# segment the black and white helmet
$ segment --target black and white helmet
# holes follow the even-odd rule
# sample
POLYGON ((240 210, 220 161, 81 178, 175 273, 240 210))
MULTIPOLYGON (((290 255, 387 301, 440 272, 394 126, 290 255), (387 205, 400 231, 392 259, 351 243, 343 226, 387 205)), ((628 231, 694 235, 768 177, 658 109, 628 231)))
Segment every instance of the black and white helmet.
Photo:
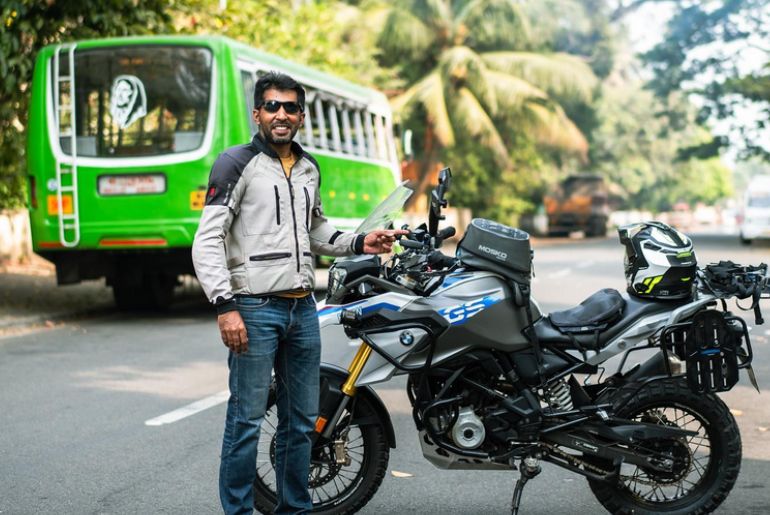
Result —
POLYGON ((679 299, 691 297, 693 291, 697 268, 697 261, 691 240, 685 235, 666 224, 655 221, 649 221, 624 226, 618 229, 620 241, 626 248, 624 263, 625 275, 629 293, 642 298, 667 299, 679 299))

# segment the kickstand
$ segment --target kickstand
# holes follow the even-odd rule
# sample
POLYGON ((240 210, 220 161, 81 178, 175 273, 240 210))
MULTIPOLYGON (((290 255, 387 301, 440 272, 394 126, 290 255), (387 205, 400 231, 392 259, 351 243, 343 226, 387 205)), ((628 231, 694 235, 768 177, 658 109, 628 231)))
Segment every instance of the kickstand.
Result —
POLYGON ((531 457, 527 457, 522 460, 519 468, 520 472, 520 476, 516 483, 513 494, 511 509, 511 515, 518 515, 519 508, 524 487, 529 480, 537 476, 542 470, 538 463, 538 459, 531 457))

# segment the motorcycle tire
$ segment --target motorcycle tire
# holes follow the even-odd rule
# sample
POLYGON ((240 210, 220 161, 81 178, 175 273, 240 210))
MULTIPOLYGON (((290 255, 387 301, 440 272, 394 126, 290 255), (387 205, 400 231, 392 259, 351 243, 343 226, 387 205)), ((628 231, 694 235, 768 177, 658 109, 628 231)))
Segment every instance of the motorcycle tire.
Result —
MULTIPOLYGON (((309 488, 313 504, 312 512, 325 515, 356 513, 368 502, 378 489, 386 473, 390 450, 386 438, 384 422, 380 421, 376 411, 367 401, 366 397, 360 395, 352 404, 357 414, 363 414, 369 422, 359 426, 349 425, 346 449, 352 463, 345 465, 338 465, 334 462, 333 441, 340 438, 340 434, 350 413, 346 410, 330 440, 318 443, 312 451, 309 488), (348 483, 343 489, 339 488, 340 483, 348 483), (337 494, 328 494, 335 489, 337 494)), ((275 391, 271 388, 266 412, 262 423, 257 460, 257 473, 253 488, 255 509, 264 514, 273 514, 277 500, 274 477, 275 428, 277 423, 277 411, 275 391)))
MULTIPOLYGON (((666 379, 648 384, 635 393, 637 385, 628 385, 603 402, 611 401, 619 408, 615 411, 618 417, 675 426, 698 432, 697 436, 659 441, 645 444, 647 448, 674 457, 673 471, 665 473, 649 471, 631 464, 620 464, 618 482, 611 483, 588 479, 590 488, 601 504, 612 514, 651 514, 686 515, 712 513, 724 500, 736 482, 741 464, 741 439, 736 421, 723 401, 714 394, 694 394, 683 379, 666 379), (632 396, 625 405, 621 405, 628 396, 632 396)), ((612 470, 612 463, 590 460, 594 464, 606 470, 612 470)))

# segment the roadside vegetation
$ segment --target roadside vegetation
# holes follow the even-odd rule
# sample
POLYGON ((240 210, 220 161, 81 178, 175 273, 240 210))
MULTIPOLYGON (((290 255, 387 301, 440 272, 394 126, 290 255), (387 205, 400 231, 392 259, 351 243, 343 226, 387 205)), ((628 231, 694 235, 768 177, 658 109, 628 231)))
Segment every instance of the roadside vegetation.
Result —
POLYGON ((314 1, 250 0, 223 2, 216 0, 107 0, 96 3, 29 0, 3 2, 0 18, 0 209, 24 205, 26 181, 24 154, 27 103, 35 55, 43 45, 77 39, 151 33, 220 34, 384 91, 392 100, 401 134, 410 134, 418 189, 425 192, 440 164, 451 165, 455 174, 454 205, 472 208, 475 214, 510 221, 537 208, 545 192, 563 177, 582 170, 606 176, 621 207, 665 210, 679 202, 712 204, 733 194, 733 171, 724 164, 725 151, 734 159, 754 158, 752 169, 764 169, 770 155, 762 143, 770 111, 770 49, 767 45, 770 10, 763 0, 735 0, 692 2, 656 0, 402 0, 314 1), (628 37, 630 20, 648 3, 667 8, 672 13, 660 43, 641 55, 635 54, 628 37), (747 109, 754 115, 751 124, 734 125, 718 136, 709 128, 714 120, 732 120, 747 109), (750 69, 738 65, 745 51, 756 65, 750 69))

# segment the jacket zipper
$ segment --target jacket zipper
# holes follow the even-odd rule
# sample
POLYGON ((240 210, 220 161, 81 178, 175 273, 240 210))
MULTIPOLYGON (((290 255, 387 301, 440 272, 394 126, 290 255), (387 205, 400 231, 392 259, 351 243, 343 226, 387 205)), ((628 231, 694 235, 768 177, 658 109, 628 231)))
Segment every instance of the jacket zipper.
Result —
POLYGON ((280 225, 280 199, 279 190, 277 185, 274 185, 275 196, 276 202, 276 222, 279 227, 280 225))
POLYGON ((305 206, 306 215, 305 219, 306 223, 306 228, 309 233, 310 215, 310 200, 309 193, 306 187, 303 186, 306 201, 305 206))
POLYGON ((249 259, 251 261, 262 261, 278 259, 289 257, 291 256, 291 253, 285 252, 280 252, 278 253, 272 253, 250 256, 249 259))
MULTIPOLYGON (((285 177, 289 188, 291 204, 293 226, 294 232, 296 256, 296 268, 298 274, 300 272, 301 262, 299 248, 299 244, 295 206, 295 200, 294 189, 290 179, 291 174, 296 163, 291 167, 288 176, 284 171, 284 177, 285 177)), ((282 170, 283 172, 283 164, 280 160, 282 170)))

